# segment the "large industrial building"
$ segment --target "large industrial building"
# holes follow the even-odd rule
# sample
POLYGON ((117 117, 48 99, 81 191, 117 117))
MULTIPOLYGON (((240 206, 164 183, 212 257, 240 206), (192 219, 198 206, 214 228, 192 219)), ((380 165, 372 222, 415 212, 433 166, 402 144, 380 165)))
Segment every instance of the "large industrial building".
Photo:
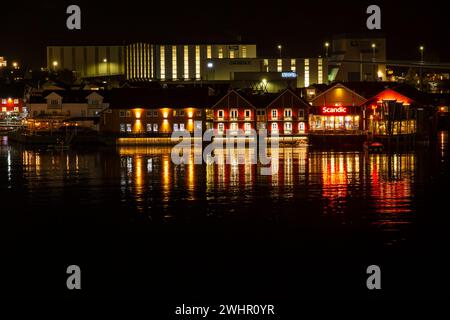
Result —
POLYGON ((289 86, 301 88, 316 84, 325 84, 331 81, 377 81, 386 79, 386 46, 384 37, 364 36, 348 36, 344 35, 333 38, 331 55, 328 57, 328 48, 324 57, 288 57, 266 58, 257 56, 257 44, 154 44, 141 42, 118 46, 55 46, 47 47, 47 65, 49 70, 69 69, 75 72, 78 78, 120 77, 131 82, 160 81, 178 82, 215 81, 227 81, 238 87, 244 86, 268 92, 276 92, 289 86))
POLYGON ((330 80, 343 81, 386 81, 386 40, 384 36, 377 34, 342 34, 334 37, 332 43, 332 54, 330 58, 329 73, 330 71, 330 80))

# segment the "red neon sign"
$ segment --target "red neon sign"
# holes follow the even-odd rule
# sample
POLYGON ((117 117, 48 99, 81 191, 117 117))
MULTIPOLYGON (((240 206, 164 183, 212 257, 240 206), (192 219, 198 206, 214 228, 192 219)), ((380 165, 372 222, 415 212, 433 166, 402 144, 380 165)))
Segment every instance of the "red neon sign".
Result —
POLYGON ((341 114, 347 114, 347 107, 343 107, 342 106, 338 107, 322 107, 322 114, 328 115, 341 114))

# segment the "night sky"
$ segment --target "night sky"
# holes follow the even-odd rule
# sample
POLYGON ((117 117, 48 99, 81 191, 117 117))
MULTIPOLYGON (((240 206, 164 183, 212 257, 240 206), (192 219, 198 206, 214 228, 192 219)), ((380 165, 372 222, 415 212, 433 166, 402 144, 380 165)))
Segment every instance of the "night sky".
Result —
POLYGON ((323 55, 323 43, 336 33, 363 32, 368 31, 365 26, 367 17, 366 9, 369 4, 379 4, 382 10, 382 31, 388 39, 388 59, 419 59, 418 47, 422 42, 426 47, 426 60, 450 62, 449 23, 450 9, 446 9, 444 2, 428 1, 419 3, 415 1, 310 1, 286 1, 280 0, 267 2, 266 0, 229 1, 157 1, 153 0, 141 1, 132 0, 120 1, 93 0, 89 1, 78 1, 45 0, 41 1, 2 1, 2 19, 0 31, 0 56, 5 56, 10 61, 18 61, 23 65, 38 67, 45 65, 45 45, 74 44, 119 44, 125 41, 144 41, 164 43, 185 43, 232 42, 241 37, 243 41, 257 43, 259 55, 276 56, 276 44, 283 44, 283 55, 297 57, 323 55), (70 31, 66 29, 66 9, 69 4, 79 4, 82 10, 82 31, 70 31))

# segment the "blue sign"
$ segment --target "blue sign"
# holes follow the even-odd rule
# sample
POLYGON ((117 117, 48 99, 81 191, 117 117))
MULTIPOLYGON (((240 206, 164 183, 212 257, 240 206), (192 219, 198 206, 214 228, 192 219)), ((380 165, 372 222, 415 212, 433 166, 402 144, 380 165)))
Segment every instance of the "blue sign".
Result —
POLYGON ((296 78, 297 76, 298 75, 294 72, 282 72, 281 74, 282 78, 296 78))

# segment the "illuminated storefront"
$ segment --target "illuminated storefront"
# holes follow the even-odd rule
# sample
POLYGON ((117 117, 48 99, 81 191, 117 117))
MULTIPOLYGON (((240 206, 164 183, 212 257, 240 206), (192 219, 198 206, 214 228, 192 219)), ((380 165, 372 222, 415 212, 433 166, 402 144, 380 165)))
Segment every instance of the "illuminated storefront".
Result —
POLYGON ((349 107, 323 107, 319 109, 320 114, 310 114, 310 131, 353 131, 360 130, 360 123, 361 117, 359 113, 348 112, 353 108, 349 107))
POLYGON ((411 99, 391 89, 386 89, 375 97, 369 100, 366 104, 368 116, 367 117, 367 128, 369 133, 373 135, 397 135, 412 134, 417 132, 417 103, 411 99))
POLYGON ((310 133, 341 134, 360 134, 364 129, 363 119, 365 114, 364 109, 361 105, 367 100, 339 83, 311 100, 311 104, 309 118, 310 133))

